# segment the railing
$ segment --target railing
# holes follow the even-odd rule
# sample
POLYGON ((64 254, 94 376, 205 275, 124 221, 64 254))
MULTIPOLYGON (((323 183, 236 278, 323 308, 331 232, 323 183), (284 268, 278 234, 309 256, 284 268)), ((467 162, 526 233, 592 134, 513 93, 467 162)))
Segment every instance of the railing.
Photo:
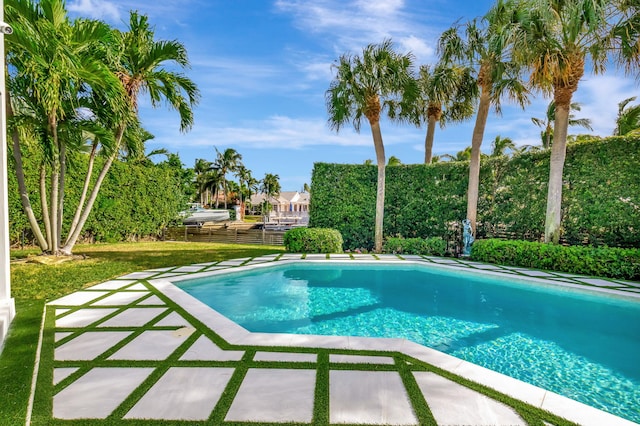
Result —
POLYGON ((218 243, 241 244, 270 245, 284 245, 283 241, 284 231, 279 231, 237 228, 228 228, 217 226, 180 226, 165 229, 163 240, 168 241, 203 242, 218 243))

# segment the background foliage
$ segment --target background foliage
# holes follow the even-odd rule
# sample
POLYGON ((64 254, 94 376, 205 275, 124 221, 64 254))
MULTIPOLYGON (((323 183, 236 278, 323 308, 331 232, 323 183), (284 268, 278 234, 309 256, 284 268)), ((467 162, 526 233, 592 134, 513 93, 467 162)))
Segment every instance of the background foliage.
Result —
MULTIPOLYGON (((601 140, 590 140, 568 145, 564 176, 562 242, 571 244, 604 245, 615 247, 640 247, 640 137, 612 137, 601 140)), ((427 165, 403 165, 387 167, 387 175, 384 235, 410 238, 440 237, 448 241, 456 238, 457 225, 465 216, 468 162, 449 162, 427 165)), ((533 241, 538 241, 543 237, 550 150, 517 154, 512 157, 485 158, 482 163, 477 238, 500 237, 533 241)), ((376 175, 376 166, 316 163, 312 174, 310 226, 338 229, 344 237, 345 249, 372 248, 373 242, 376 175)))

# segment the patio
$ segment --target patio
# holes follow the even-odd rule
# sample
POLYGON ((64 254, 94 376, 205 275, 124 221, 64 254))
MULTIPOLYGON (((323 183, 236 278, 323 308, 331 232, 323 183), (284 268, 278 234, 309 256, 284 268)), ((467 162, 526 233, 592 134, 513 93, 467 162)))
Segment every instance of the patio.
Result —
MULTIPOLYGON (((33 413, 41 418, 49 409, 54 419, 103 419, 108 422, 133 419, 176 420, 215 424, 231 423, 374 424, 414 425, 423 424, 485 424, 524 425, 535 419, 556 425, 560 417, 585 425, 629 425, 633 423, 553 393, 403 339, 386 339, 251 333, 174 287, 169 280, 218 269, 301 259, 301 255, 287 254, 250 258, 133 273, 47 303, 36 394, 50 388, 53 402, 35 398, 33 413)), ((640 284, 484 264, 453 259, 412 256, 332 255, 332 260, 345 261, 427 262, 450 268, 476 269, 501 274, 521 275, 573 286, 589 286, 612 292, 640 293, 640 284)), ((308 255, 306 261, 324 261, 326 255, 308 255)))

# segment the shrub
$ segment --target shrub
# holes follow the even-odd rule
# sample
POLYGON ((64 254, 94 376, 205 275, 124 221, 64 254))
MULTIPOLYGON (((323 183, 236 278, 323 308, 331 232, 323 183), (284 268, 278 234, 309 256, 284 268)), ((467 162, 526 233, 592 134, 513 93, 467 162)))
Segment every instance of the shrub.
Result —
POLYGON ((429 255, 444 256, 447 248, 446 242, 441 237, 434 237, 425 239, 421 238, 405 238, 395 237, 386 239, 383 249, 383 251, 387 253, 429 255))
POLYGON ((493 239, 475 241, 472 247, 471 259, 479 261, 508 265, 550 270, 587 275, 634 280, 640 280, 640 249, 629 249, 602 247, 565 246, 523 241, 509 241, 493 239))
POLYGON ((286 232, 284 236, 284 244, 287 251, 299 253, 341 253, 343 241, 341 233, 335 229, 323 228, 295 228, 286 232))

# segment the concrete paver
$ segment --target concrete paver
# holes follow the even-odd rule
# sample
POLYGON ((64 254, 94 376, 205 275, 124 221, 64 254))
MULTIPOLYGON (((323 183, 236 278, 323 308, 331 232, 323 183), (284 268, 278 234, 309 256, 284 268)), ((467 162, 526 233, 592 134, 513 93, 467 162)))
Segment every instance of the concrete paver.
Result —
POLYGON ((239 361, 244 356, 244 351, 227 351, 223 350, 213 343, 210 339, 205 336, 202 336, 181 356, 180 360, 203 361, 239 361))
POLYGON ((254 361, 261 361, 284 362, 317 362, 317 354, 301 353, 273 352, 257 352, 254 356, 254 361))
POLYGON ((100 332, 86 332, 74 338, 70 341, 54 349, 55 360, 60 361, 83 360, 92 360, 129 336, 133 332, 127 331, 104 331, 100 332))
POLYGON ((99 327, 141 327, 153 319, 166 310, 166 308, 130 308, 107 320, 100 324, 99 327))
POLYGON ((207 419, 218 401, 233 373, 234 369, 228 368, 178 367, 169 369, 128 413, 123 418, 130 419, 200 420, 207 419))
POLYGON ((106 308, 104 309, 80 309, 65 316, 56 318, 55 323, 56 327, 61 328, 74 328, 85 327, 117 311, 117 308, 106 308))
POLYGON ((105 418, 123 402, 125 398, 143 382, 152 372, 153 368, 94 368, 54 396, 53 401, 53 417, 60 419, 96 419, 105 418))
POLYGON ((153 330, 144 332, 108 358, 111 360, 163 360, 170 356, 185 340, 188 336, 178 334, 172 331, 164 330, 153 330))
POLYGON ((104 296, 110 292, 107 291, 79 291, 55 300, 48 303, 48 305, 67 306, 79 306, 85 304, 98 298, 104 296))
POLYGON ((79 368, 69 367, 65 367, 67 368, 55 368, 53 374, 53 384, 56 385, 66 378, 75 372, 79 370, 79 368))
POLYGON ((376 356, 365 356, 353 355, 331 354, 329 359, 331 363, 352 363, 375 364, 394 364, 394 359, 390 357, 376 356))
POLYGON ((382 425, 417 425, 418 423, 410 403, 400 375, 396 372, 378 371, 330 371, 330 423, 350 424, 359 423, 382 425))
POLYGON ((133 291, 129 292, 121 292, 115 293, 104 298, 92 304, 94 306, 116 306, 127 305, 149 294, 149 291, 133 291))
POLYGON ((159 321, 154 325, 159 327, 172 326, 181 327, 186 326, 190 326, 190 323, 184 318, 176 312, 172 312, 164 318, 159 321))

